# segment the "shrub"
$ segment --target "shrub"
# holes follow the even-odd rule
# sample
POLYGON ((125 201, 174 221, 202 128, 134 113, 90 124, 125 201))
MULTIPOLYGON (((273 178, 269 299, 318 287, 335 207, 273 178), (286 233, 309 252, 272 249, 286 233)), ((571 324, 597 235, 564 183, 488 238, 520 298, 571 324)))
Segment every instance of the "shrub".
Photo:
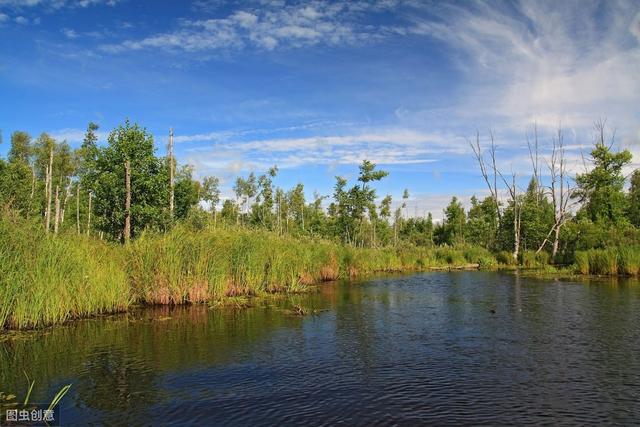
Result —
POLYGON ((526 268, 535 268, 544 267, 549 264, 550 257, 548 253, 544 251, 537 253, 532 250, 526 250, 520 253, 520 264, 526 268))
POLYGON ((513 258, 513 254, 511 252, 505 251, 500 251, 496 256, 496 260, 497 260, 499 264, 511 266, 516 264, 516 260, 513 258))

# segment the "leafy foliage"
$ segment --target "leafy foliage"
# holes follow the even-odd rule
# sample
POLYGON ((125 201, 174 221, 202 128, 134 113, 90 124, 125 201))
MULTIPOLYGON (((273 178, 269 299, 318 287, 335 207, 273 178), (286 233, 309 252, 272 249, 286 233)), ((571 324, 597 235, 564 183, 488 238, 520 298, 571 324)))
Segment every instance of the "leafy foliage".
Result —
POLYGON ((632 159, 628 150, 616 152, 604 143, 603 131, 591 152, 592 169, 575 177, 577 188, 569 193, 580 207, 559 218, 552 185, 545 187, 539 180, 549 179, 535 172, 526 190, 515 195, 508 201, 495 200, 494 192, 483 200, 473 196, 467 212, 460 199, 454 197, 444 211, 442 222, 434 222, 432 214, 409 216, 410 191, 406 188, 396 203, 389 194, 379 199, 375 185, 389 174, 367 159, 360 164, 356 181, 351 183, 343 177, 336 177, 332 196, 317 194, 310 198, 301 182, 288 190, 277 185, 278 169, 275 165, 266 171, 237 177, 233 186, 235 197, 223 198, 218 177, 206 176, 199 182, 192 167, 177 164, 174 182, 175 207, 172 216, 169 210, 169 159, 157 155, 153 139, 147 130, 128 120, 109 133, 106 146, 98 143, 98 124, 89 123, 81 146, 74 150, 64 141, 56 141, 44 132, 35 139, 23 131, 13 132, 7 159, 0 159, 0 205, 3 211, 36 221, 48 212, 58 220, 61 231, 103 236, 112 241, 121 241, 124 227, 126 190, 124 165, 128 160, 131 165, 131 202, 132 238, 140 236, 145 230, 167 232, 181 222, 196 230, 204 230, 212 219, 214 227, 242 226, 303 238, 321 238, 356 247, 419 247, 472 245, 496 253, 521 249, 519 261, 532 265, 548 258, 544 253, 557 254, 553 262, 570 263, 576 259, 576 251, 637 244, 640 240, 640 170, 631 175, 629 192, 625 193, 624 169, 632 159), (59 194, 57 213, 48 202, 48 191, 59 194), (52 159, 51 189, 45 184, 52 159), (558 236, 553 245, 545 243, 554 238, 554 230, 558 236), (201 207, 208 207, 210 215, 206 215, 201 207), (514 229, 519 229, 517 245, 514 229), (558 217, 562 222, 562 228, 557 227, 558 217))

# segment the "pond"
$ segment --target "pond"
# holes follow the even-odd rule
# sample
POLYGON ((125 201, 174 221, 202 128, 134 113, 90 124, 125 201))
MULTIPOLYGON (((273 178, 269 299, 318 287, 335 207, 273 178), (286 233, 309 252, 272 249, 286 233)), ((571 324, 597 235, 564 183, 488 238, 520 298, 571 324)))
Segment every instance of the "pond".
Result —
POLYGON ((352 283, 337 282, 320 286, 316 293, 268 298, 247 309, 215 309, 203 306, 145 308, 125 314, 78 321, 36 333, 6 334, 0 343, 0 390, 26 393, 25 372, 36 381, 32 401, 48 401, 65 384, 73 384, 60 406, 63 425, 107 424, 112 425, 253 425, 294 424, 314 425, 429 424, 634 424, 640 419, 640 286, 637 281, 616 280, 575 282, 532 279, 505 273, 465 272, 439 272, 404 276, 392 276, 352 283), (296 315, 300 308, 307 314, 296 315))

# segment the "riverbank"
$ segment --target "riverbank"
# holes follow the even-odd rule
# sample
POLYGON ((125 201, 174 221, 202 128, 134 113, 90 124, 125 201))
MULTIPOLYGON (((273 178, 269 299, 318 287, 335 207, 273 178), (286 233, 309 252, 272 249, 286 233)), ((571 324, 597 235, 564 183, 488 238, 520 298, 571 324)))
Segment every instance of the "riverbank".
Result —
POLYGON ((180 225, 165 234, 145 234, 126 246, 108 243, 94 238, 72 234, 49 235, 38 227, 5 218, 0 220, 0 324, 3 329, 22 329, 35 328, 102 313, 125 311, 133 304, 141 305, 202 303, 231 297, 283 292, 287 293, 304 292, 312 285, 320 282, 384 272, 426 271, 435 268, 455 268, 472 264, 482 268, 494 268, 498 262, 487 250, 474 247, 450 248, 418 248, 414 247, 373 249, 348 247, 318 239, 283 237, 267 231, 210 227, 196 231, 180 225))
MULTIPOLYGON (((133 305, 171 305, 201 303, 234 305, 247 296, 281 293, 298 293, 307 291, 312 285, 341 278, 364 277, 379 273, 471 269, 518 269, 517 265, 505 265, 506 254, 494 255, 482 248, 469 246, 424 248, 411 246, 373 249, 348 247, 324 240, 283 236, 261 230, 210 227, 196 231, 182 225, 175 226, 169 233, 145 233, 126 247, 82 235, 70 234, 52 235, 24 222, 2 218, 0 222, 0 329, 27 329, 62 323, 68 320, 101 314, 126 311, 133 305)), ((548 265, 532 253, 523 253, 523 266, 530 268, 523 274, 544 277, 577 277, 581 275, 638 275, 640 264, 640 251, 637 247, 576 252, 576 264, 561 270, 548 265)))

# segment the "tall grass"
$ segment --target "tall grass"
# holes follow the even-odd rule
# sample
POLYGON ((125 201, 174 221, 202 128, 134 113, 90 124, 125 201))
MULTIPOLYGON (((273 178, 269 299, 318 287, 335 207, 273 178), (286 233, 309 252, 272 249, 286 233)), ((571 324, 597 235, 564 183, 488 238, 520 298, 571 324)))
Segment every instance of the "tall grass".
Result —
POLYGON ((0 327, 27 328, 63 322, 67 319, 105 312, 125 310, 133 302, 148 304, 174 304, 206 302, 224 297, 243 296, 277 292, 299 292, 318 282, 381 272, 427 270, 436 267, 458 267, 472 263, 487 267, 497 263, 487 250, 472 247, 420 248, 412 247, 371 249, 347 247, 323 240, 277 236, 273 233, 259 230, 206 228, 196 231, 181 225, 164 234, 145 233, 129 245, 120 246, 73 234, 53 236, 34 226, 2 217, 0 221, 0 327))
POLYGON ((523 267, 528 268, 540 268, 548 266, 550 259, 550 255, 546 252, 542 251, 537 253, 536 251, 530 250, 525 250, 520 253, 520 263, 523 267))
POLYGON ((70 318, 85 316, 98 313, 125 310, 131 302, 130 289, 124 269, 122 254, 116 248, 99 241, 80 236, 47 236, 40 227, 32 227, 0 217, 0 327, 27 328, 62 322, 70 318))
POLYGON ((154 304, 178 304, 188 302, 202 302, 223 296, 251 295, 279 291, 294 292, 304 290, 306 286, 319 281, 336 279, 339 275, 339 247, 325 242, 306 242, 290 238, 282 238, 263 231, 205 229, 196 233, 178 225, 173 231, 163 235, 143 235, 127 248, 127 269, 136 298, 143 302, 154 304))
POLYGON ((634 276, 640 274, 640 247, 635 246, 629 247, 622 247, 602 249, 593 249, 585 251, 577 251, 575 257, 575 268, 577 272, 583 274, 606 275, 616 275, 620 274, 634 276))

